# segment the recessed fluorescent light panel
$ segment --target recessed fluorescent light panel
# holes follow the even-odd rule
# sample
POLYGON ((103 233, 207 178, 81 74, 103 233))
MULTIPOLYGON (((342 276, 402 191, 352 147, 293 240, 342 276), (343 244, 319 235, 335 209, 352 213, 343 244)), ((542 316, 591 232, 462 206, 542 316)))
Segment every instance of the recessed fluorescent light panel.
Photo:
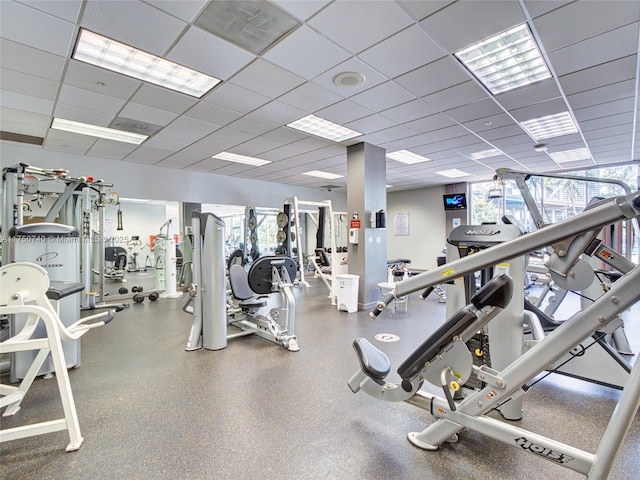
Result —
POLYGON ((54 118, 52 123, 51 128, 59 130, 117 141, 127 143, 136 144, 140 144, 149 137, 148 136, 129 132, 72 121, 58 118, 54 118))
POLYGON ((436 173, 443 176, 450 178, 456 178, 468 176, 470 175, 458 169, 448 169, 450 170, 446 170, 435 172, 436 173))
POLYGON ((300 119, 286 125, 286 126, 320 137, 337 142, 339 142, 363 135, 363 134, 313 115, 309 115, 300 119))
POLYGON ((549 78, 551 74, 527 25, 523 24, 459 51, 454 54, 483 84, 494 95, 549 78))
POLYGON ((426 157, 421 156, 406 150, 402 150, 393 152, 386 154, 387 157, 393 160, 407 164, 414 164, 426 162, 432 160, 426 157))
POLYGON ((560 113, 546 116, 521 122, 522 127, 526 129, 536 141, 575 133, 579 132, 568 111, 560 113))
POLYGON ((478 160, 493 157, 498 156, 503 154, 503 152, 497 149, 487 149, 489 150, 485 150, 471 153, 468 157, 469 158, 473 160, 478 160))
POLYGON ((577 149, 562 151, 553 153, 549 153, 553 160, 559 163, 570 162, 584 160, 590 160, 591 156, 587 148, 581 148, 577 149))
POLYGON ((72 58, 138 79, 195 97, 200 98, 218 84, 220 80, 118 42, 86 30, 81 29, 80 34, 72 58))
POLYGON ((273 162, 261 159, 232 153, 228 152, 222 152, 211 157, 211 158, 223 160, 238 163, 250 165, 255 166, 262 166, 273 162))
POLYGON ((333 179, 342 178, 343 176, 344 175, 335 174, 327 172, 321 171, 308 171, 310 172, 306 172, 302 173, 305 175, 326 179, 333 179))

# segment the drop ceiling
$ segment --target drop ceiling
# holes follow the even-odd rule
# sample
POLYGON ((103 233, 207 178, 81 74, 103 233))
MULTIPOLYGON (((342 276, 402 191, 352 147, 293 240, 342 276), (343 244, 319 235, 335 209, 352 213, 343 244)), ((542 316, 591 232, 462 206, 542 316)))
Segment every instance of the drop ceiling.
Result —
MULTIPOLYGON (((432 161, 409 166, 387 158, 387 184, 400 191, 453 182, 435 172, 455 168, 468 174, 454 182, 489 180, 499 166, 538 173, 628 163, 640 158, 638 109, 640 1, 412 1, 274 0, 270 3, 293 20, 291 29, 265 48, 246 49, 233 43, 233 28, 228 28, 223 39, 204 29, 209 1, 106 1, 94 0, 0 1, 0 127, 3 143, 40 136, 43 145, 29 144, 31 148, 84 155, 110 162, 130 162, 322 189, 328 181, 302 174, 315 169, 345 176, 331 182, 336 190, 347 189, 346 147, 364 141, 391 151, 408 150, 432 161), (200 100, 71 59, 80 27, 221 79, 221 83, 200 100), (452 55, 458 50, 527 22, 552 73, 553 78, 493 96, 452 55), (53 116, 104 126, 131 123, 154 132, 142 145, 130 145, 50 129, 53 116), (536 142, 518 122, 567 111, 576 122, 579 132, 544 140, 547 151, 534 151, 536 142), (338 144, 293 130, 284 125, 311 113, 364 134, 338 144), (235 164, 210 157, 224 151, 272 161, 263 167, 235 164), (592 159, 557 164, 550 154, 587 147, 592 159), (364 83, 350 87, 333 84, 335 75, 356 71, 365 77, 364 83), (472 161, 471 154, 496 148, 500 155, 472 161)), ((260 3, 235 1, 234 8, 261 8, 260 3)))

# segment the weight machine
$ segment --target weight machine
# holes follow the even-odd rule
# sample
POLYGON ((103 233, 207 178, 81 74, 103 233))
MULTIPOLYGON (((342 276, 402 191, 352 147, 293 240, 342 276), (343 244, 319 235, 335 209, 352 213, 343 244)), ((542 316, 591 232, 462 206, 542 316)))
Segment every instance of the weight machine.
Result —
MULTIPOLYGON (((507 276, 500 275, 489 282, 472 298, 470 304, 454 314, 397 369, 402 383, 391 383, 385 380, 391 369, 389 358, 363 338, 353 342, 361 366, 348 383, 354 394, 361 390, 376 398, 387 401, 405 401, 429 411, 438 420, 421 432, 407 435, 413 445, 426 450, 436 450, 444 441, 456 441, 458 431, 468 428, 595 479, 607 478, 615 457, 640 405, 640 361, 635 362, 620 398, 595 454, 590 453, 485 415, 512 400, 521 398, 535 382, 537 376, 556 363, 580 341, 608 327, 618 315, 640 300, 640 268, 634 264, 607 292, 542 339, 526 342, 524 353, 500 370, 474 366, 465 342, 509 304, 513 283, 507 276), (451 392, 458 389, 472 375, 485 382, 485 386, 456 403, 451 392), (419 390, 425 380, 442 388, 444 398, 419 390)), ((396 288, 381 300, 370 315, 375 318, 397 297, 440 284, 455 276, 464 275, 552 244, 557 246, 546 264, 550 271, 563 278, 575 276, 574 266, 604 226, 640 217, 640 192, 609 199, 571 219, 544 228, 397 283, 396 288)))
POLYGON ((291 291, 296 274, 297 266, 291 258, 286 256, 263 256, 253 262, 247 275, 243 266, 236 264, 232 265, 229 272, 229 282, 235 302, 227 302, 224 245, 224 221, 213 214, 194 212, 192 217, 193 247, 193 281, 182 304, 182 310, 194 316, 186 348, 189 351, 203 348, 216 351, 227 347, 227 340, 254 334, 280 345, 290 351, 299 351, 294 329, 295 317, 295 300, 291 291), (230 332, 228 327, 236 327, 238 331, 230 332))
MULTIPOLYGON (((33 214, 36 209, 42 208, 43 223, 51 223, 57 219, 58 223, 75 227, 80 233, 80 261, 82 281, 85 287, 81 302, 82 309, 107 308, 125 308, 128 304, 114 305, 104 304, 106 263, 105 256, 105 209, 109 204, 118 207, 117 220, 117 229, 122 231, 122 214, 118 195, 110 189, 114 186, 89 176, 73 177, 66 169, 46 169, 20 163, 2 170, 3 189, 2 210, 3 215, 2 236, 2 244, 6 245, 10 229, 24 225, 25 215, 33 214), (93 265, 94 253, 97 259, 98 289, 94 292, 93 265), (97 223, 95 215, 97 210, 97 223)), ((2 264, 6 264, 9 260, 7 248, 2 249, 2 264)))
POLYGON ((337 289, 336 274, 340 263, 336 241, 335 220, 341 213, 333 211, 331 200, 321 201, 303 201, 294 196, 285 202, 285 214, 288 208, 293 208, 292 217, 296 219, 295 230, 290 236, 296 245, 298 262, 300 266, 300 285, 309 286, 305 278, 304 261, 302 239, 302 229, 298 220, 301 213, 309 213, 300 211, 300 206, 318 207, 318 216, 317 221, 311 213, 310 217, 318 229, 318 238, 323 245, 325 233, 325 225, 329 225, 326 232, 330 242, 330 250, 329 254, 322 248, 315 256, 310 256, 311 262, 314 268, 315 276, 321 279, 329 291, 329 297, 333 305, 337 305, 337 289))

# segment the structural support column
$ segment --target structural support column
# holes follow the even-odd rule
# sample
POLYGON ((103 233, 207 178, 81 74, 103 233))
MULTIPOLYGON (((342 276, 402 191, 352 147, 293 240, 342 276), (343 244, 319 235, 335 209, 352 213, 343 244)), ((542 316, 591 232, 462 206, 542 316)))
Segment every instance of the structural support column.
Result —
POLYGON ((375 219, 375 212, 382 210, 386 213, 386 153, 385 149, 366 143, 361 143, 347 147, 347 207, 350 218, 356 212, 361 220, 357 244, 349 243, 348 253, 349 257, 348 265, 350 274, 360 275, 359 284, 358 309, 363 310, 372 309, 381 297, 377 284, 386 281, 387 253, 387 233, 385 228, 376 228, 375 219), (373 225, 371 221, 372 213, 374 220, 373 225))

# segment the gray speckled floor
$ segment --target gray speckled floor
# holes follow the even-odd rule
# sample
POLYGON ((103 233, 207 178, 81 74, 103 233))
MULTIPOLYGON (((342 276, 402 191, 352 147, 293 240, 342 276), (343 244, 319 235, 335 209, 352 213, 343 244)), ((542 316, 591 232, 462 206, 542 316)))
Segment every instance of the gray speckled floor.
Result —
MULTIPOLYGON (((180 311, 180 300, 167 300, 131 306, 106 327, 89 333, 82 340, 82 367, 70 372, 84 442, 80 451, 65 454, 66 432, 61 432, 2 444, 0 477, 4 479, 432 479, 481 478, 485 479, 582 478, 573 472, 470 431, 463 432, 458 443, 445 445, 437 452, 424 452, 409 445, 405 433, 420 430, 434 421, 428 413, 413 406, 376 401, 365 394, 352 394, 345 383, 358 366, 350 343, 358 336, 365 336, 387 353, 395 367, 444 319, 444 306, 434 298, 423 302, 411 295, 408 313, 385 313, 374 321, 364 312, 349 314, 337 311, 328 302, 324 286, 317 281, 311 289, 297 292, 296 332, 301 350, 294 354, 256 337, 232 340, 224 351, 184 351, 192 319, 180 311), (396 344, 373 342, 375 333, 390 332, 402 337, 396 344)), ((525 398, 525 416, 518 424, 594 453, 620 392, 552 374, 533 388, 525 398)), ((54 380, 37 379, 16 418, 2 418, 3 427, 53 418, 62 414, 54 380)), ((614 466, 610 479, 635 479, 640 466, 640 421, 635 420, 614 466)), ((635 352, 640 351, 639 309, 627 314, 627 331, 635 352)))

